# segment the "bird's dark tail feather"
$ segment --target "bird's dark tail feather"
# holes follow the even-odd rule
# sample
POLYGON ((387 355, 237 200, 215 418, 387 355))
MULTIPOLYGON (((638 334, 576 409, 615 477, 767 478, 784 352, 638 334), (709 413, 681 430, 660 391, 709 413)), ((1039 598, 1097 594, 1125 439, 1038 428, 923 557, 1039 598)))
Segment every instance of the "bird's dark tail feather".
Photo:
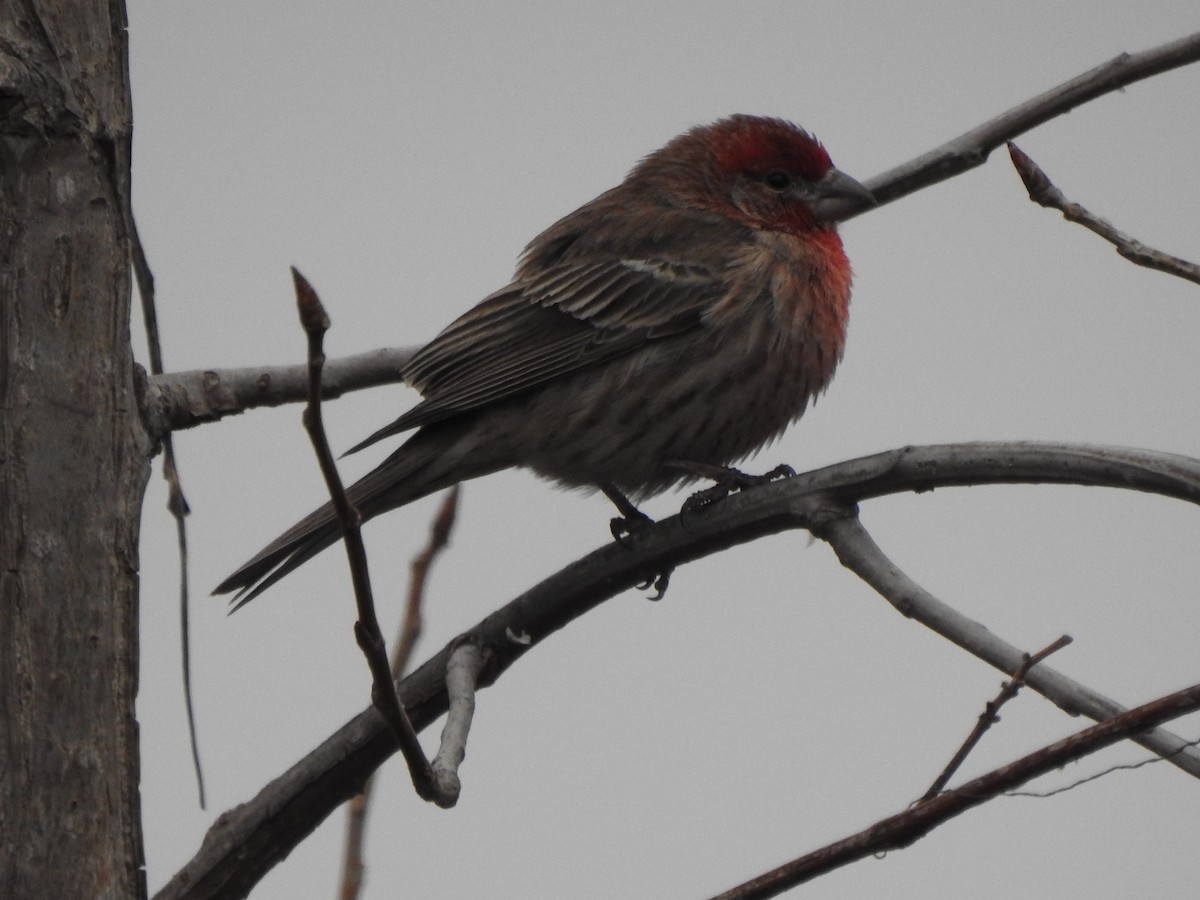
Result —
MULTIPOLYGON (((449 476, 447 466, 435 464, 448 443, 427 431, 415 435, 381 464, 347 489, 347 495, 365 520, 439 490, 462 479, 461 471, 449 476)), ((331 501, 317 509, 277 538, 218 585, 212 594, 236 593, 231 602, 233 610, 239 609, 294 570, 341 538, 341 527, 331 501)), ((484 472, 471 472, 468 478, 484 472)))
POLYGON ((237 592, 231 601, 231 612, 242 607, 299 566, 341 538, 341 528, 331 503, 327 503, 282 535, 233 573, 214 589, 213 594, 237 592))

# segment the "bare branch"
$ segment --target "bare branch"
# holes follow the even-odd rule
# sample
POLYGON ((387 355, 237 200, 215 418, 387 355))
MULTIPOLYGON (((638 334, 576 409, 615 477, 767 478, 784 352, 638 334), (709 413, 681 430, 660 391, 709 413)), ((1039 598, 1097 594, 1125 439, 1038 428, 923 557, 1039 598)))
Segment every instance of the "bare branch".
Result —
POLYGON ((447 720, 443 728, 439 750, 431 764, 438 788, 448 797, 457 799, 461 789, 458 769, 465 757, 465 749, 474 713, 477 680, 486 660, 484 652, 474 643, 467 640, 454 649, 447 664, 446 683, 448 702, 447 720))
POLYGON ((1010 141, 1008 147, 1011 159, 1027 190, 1031 200, 1044 207, 1060 211, 1066 220, 1079 224, 1113 244, 1119 255, 1135 264, 1167 273, 1200 284, 1200 266, 1150 247, 1117 229, 1104 219, 1097 217, 1080 204, 1069 201, 1035 162, 1010 141))
POLYGON ((1039 125, 1103 95, 1123 88, 1135 82, 1200 60, 1200 32, 1136 54, 1122 54, 1109 61, 1009 110, 931 151, 865 182, 880 206, 981 165, 994 149, 1039 125))
MULTIPOLYGON (((1018 670, 1026 656, 1020 649, 998 637, 980 623, 960 613, 936 598, 900 570, 878 547, 856 517, 852 515, 829 519, 813 532, 830 544, 841 562, 876 590, 903 615, 913 618, 980 659, 1005 672, 1018 670)), ((1083 714, 1096 721, 1102 721, 1125 711, 1117 702, 1042 664, 1026 674, 1026 683, 1068 714, 1083 714)), ((1200 755, 1179 752, 1187 742, 1175 735, 1164 732, 1139 735, 1134 740, 1200 779, 1200 755)))
MULTIPOLYGON (((623 544, 609 544, 570 565, 497 610, 431 658, 400 684, 401 698, 415 728, 422 729, 447 710, 445 673, 450 651, 466 636, 490 652, 477 686, 488 687, 530 649, 600 603, 642 581, 647 575, 768 535, 794 528, 816 528, 844 514, 845 504, 872 497, 958 485, 1012 483, 1065 483, 1125 488, 1156 493, 1200 504, 1200 461, 1179 455, 1090 445, 978 443, 902 449, 841 463, 739 493, 687 517, 686 528, 677 515, 663 520, 623 544)), ((394 741, 374 710, 365 710, 248 802, 226 812, 210 830, 199 853, 156 896, 162 900, 236 897, 244 894, 341 803, 357 793, 364 779, 394 751, 394 741)), ((1014 669, 1019 650, 1005 670, 1014 669)))
MULTIPOLYGON (((145 403, 152 429, 158 434, 188 428, 258 407, 270 407, 306 401, 308 388, 307 363, 287 366, 261 366, 230 369, 196 370, 149 377, 145 403)), ((325 362, 322 378, 322 399, 335 399, 345 393, 386 384, 402 382, 401 371, 418 347, 375 350, 325 362)))
POLYGON ((984 803, 1003 792, 1134 735, 1140 731, 1200 709, 1200 684, 1153 701, 1050 745, 967 783, 960 788, 920 802, 908 810, 883 820, 852 836, 808 854, 717 896, 713 900, 764 900, 847 864, 871 855, 908 846, 951 818, 984 803))

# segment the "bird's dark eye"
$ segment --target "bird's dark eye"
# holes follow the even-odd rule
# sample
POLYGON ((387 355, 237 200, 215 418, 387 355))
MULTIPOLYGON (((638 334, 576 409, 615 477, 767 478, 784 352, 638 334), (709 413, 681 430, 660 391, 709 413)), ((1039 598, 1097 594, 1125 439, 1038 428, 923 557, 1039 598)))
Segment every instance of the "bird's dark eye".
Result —
POLYGON ((766 185, 773 190, 777 191, 781 191, 789 186, 791 179, 787 172, 780 170, 774 170, 767 173, 763 176, 763 180, 766 185))

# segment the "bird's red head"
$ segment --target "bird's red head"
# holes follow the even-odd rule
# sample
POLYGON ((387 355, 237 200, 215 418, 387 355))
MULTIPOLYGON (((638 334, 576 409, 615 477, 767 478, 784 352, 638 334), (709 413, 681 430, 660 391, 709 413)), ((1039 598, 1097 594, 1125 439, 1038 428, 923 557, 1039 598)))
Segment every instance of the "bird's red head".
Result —
POLYGON ((812 230, 837 217, 847 199, 869 202, 870 195, 856 182, 835 169, 825 148, 803 128, 781 119, 738 114, 686 132, 643 160, 631 177, 651 183, 662 195, 717 212, 756 228, 795 232, 812 230))

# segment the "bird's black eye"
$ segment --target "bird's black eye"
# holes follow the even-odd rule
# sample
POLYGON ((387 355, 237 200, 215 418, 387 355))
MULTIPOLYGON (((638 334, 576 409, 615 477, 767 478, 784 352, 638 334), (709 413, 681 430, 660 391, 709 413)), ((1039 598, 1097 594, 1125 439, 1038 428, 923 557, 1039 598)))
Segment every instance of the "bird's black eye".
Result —
POLYGON ((781 191, 789 186, 791 179, 787 172, 780 170, 774 170, 767 173, 763 176, 763 180, 766 185, 773 190, 777 191, 781 191))

